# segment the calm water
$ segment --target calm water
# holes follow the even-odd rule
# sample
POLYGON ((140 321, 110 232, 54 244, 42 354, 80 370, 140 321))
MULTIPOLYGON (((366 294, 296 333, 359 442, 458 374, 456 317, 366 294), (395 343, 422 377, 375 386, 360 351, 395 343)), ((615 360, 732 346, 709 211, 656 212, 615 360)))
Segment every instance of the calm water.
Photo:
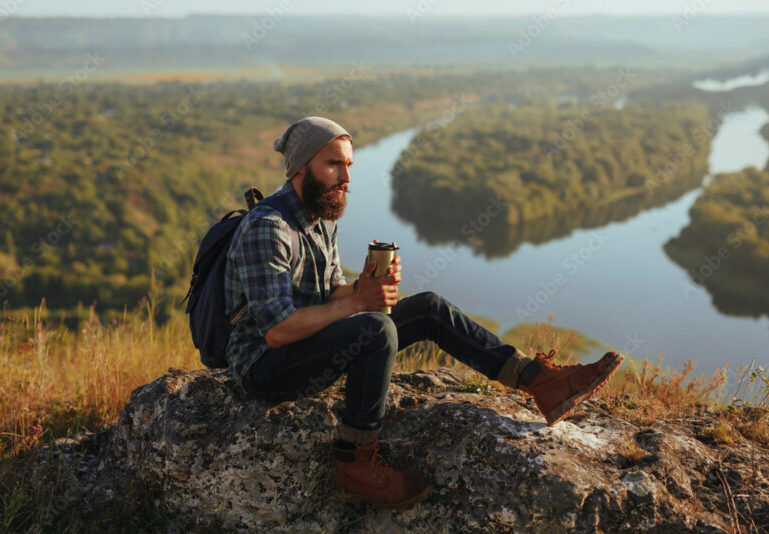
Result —
POLYGON ((723 92, 732 90, 736 88, 758 86, 769 82, 769 69, 758 72, 754 75, 742 75, 721 81, 710 78, 693 82, 694 87, 703 91, 714 92, 723 92))
MULTIPOLYGON (((663 351, 667 363, 680 366, 689 359, 700 361, 699 370, 712 370, 718 363, 729 362, 732 370, 756 357, 759 362, 769 363, 769 320, 726 316, 715 310, 705 289, 692 284, 686 272, 667 257, 661 246, 688 223, 688 211, 701 190, 692 191, 662 207, 647 210, 625 221, 590 230, 576 230, 568 236, 539 245, 524 244, 506 258, 490 260, 475 255, 465 246, 430 246, 420 241, 414 227, 398 219, 390 210, 391 193, 389 172, 401 152, 407 148, 416 130, 412 129, 395 134, 356 152, 347 210, 340 223, 339 245, 343 264, 352 268, 361 269, 369 240, 397 241, 403 264, 402 291, 411 292, 434 290, 468 312, 492 318, 501 324, 501 333, 520 322, 545 321, 551 313, 554 324, 573 328, 633 355, 655 359, 663 351)), ((769 117, 763 109, 755 108, 728 115, 714 139, 710 161, 711 172, 733 171, 752 165, 763 168, 769 157, 769 147, 757 132, 769 117)), ((435 200, 424 198, 426 207, 435 200)))

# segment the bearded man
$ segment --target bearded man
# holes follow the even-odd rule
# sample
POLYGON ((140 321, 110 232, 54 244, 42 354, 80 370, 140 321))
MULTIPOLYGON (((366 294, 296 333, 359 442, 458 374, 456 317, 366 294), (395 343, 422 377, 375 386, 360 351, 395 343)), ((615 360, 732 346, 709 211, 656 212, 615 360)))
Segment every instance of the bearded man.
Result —
POLYGON ((561 366, 552 362, 553 351, 547 356, 539 352, 533 359, 499 339, 438 294, 425 292, 398 300, 398 286, 401 281, 401 263, 397 254, 384 277, 373 278, 376 263, 365 260, 361 277, 349 286, 343 277, 337 245, 337 220, 344 212, 353 157, 352 136, 338 124, 323 117, 307 117, 291 124, 273 146, 285 158, 287 182, 272 196, 286 209, 278 210, 260 203, 246 215, 235 233, 227 255, 225 295, 227 314, 247 303, 247 315, 235 325, 226 350, 233 377, 254 397, 280 401, 314 395, 346 373, 345 408, 338 425, 334 449, 337 488, 343 501, 362 500, 385 507, 405 508, 425 499, 432 489, 428 478, 420 474, 396 471, 378 454, 377 447, 396 353, 417 341, 433 340, 446 352, 491 379, 531 394, 549 426, 568 416, 578 403, 592 396, 618 368, 623 357, 610 351, 594 364, 561 366), (392 306, 391 315, 378 312, 383 306, 392 306))

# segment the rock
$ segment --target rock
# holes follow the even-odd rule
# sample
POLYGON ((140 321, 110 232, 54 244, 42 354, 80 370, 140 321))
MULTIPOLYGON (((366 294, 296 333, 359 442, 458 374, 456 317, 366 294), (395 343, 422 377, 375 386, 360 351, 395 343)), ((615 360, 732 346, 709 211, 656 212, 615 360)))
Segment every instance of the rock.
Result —
MULTIPOLYGON (((82 497, 109 495, 135 479, 154 490, 153 495, 179 518, 180 530, 214 525, 229 531, 274 532, 647 532, 721 532, 731 529, 721 486, 714 483, 713 469, 720 463, 735 495, 748 495, 753 512, 769 510, 769 490, 757 483, 748 487, 751 465, 768 465, 769 451, 741 444, 730 448, 728 457, 696 440, 692 424, 660 421, 649 427, 638 427, 611 413, 605 401, 585 403, 572 418, 550 428, 527 400, 515 393, 487 396, 459 391, 464 375, 449 369, 393 375, 381 442, 383 455, 398 468, 418 471, 431 479, 435 489, 428 499, 410 510, 395 512, 366 505, 344 504, 336 501, 330 445, 336 420, 344 405, 341 383, 311 398, 274 405, 250 400, 226 372, 203 370, 185 372, 171 369, 166 375, 134 391, 114 428, 62 444, 58 453, 89 468, 79 474, 82 497), (651 460, 623 469, 614 462, 619 445, 631 439, 650 454, 651 460)), ((753 514, 757 526, 769 518, 753 514)))

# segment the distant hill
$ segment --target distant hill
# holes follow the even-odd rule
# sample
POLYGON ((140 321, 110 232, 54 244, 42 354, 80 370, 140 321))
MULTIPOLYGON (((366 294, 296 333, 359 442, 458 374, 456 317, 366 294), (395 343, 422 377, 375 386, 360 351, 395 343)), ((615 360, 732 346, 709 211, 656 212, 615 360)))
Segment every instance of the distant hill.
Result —
POLYGON ((756 56, 769 47, 769 17, 707 17, 703 16, 659 17, 559 17, 555 10, 550 16, 477 18, 436 17, 406 12, 403 17, 342 17, 292 16, 278 11, 260 16, 191 16, 179 19, 157 18, 9 18, 0 23, 0 64, 6 77, 33 70, 79 67, 88 52, 98 51, 107 57, 106 69, 218 68, 277 62, 355 61, 463 62, 488 61, 519 63, 550 61, 579 61, 672 64, 687 65, 694 57, 715 68, 718 61, 745 60, 756 56))

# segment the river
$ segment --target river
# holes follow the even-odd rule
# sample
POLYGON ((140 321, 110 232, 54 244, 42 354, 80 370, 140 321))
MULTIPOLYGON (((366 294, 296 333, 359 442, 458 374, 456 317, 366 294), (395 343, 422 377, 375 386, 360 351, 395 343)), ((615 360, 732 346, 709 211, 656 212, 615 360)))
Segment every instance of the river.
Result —
MULTIPOLYGON (((696 189, 663 206, 647 210, 627 220, 588 230, 575 230, 569 236, 537 245, 525 243, 505 258, 488 260, 463 246, 430 246, 420 240, 413 226, 400 220, 391 210, 390 170, 417 131, 411 129, 394 134, 355 152, 347 211, 340 221, 339 244, 343 265, 360 270, 369 240, 397 241, 403 265, 402 291, 410 293, 429 290, 436 291, 466 311, 499 321, 501 333, 520 322, 547 321, 550 314, 554 325, 572 328, 606 343, 627 354, 654 359, 665 352, 665 362, 680 367, 690 358, 698 362, 698 371, 710 372, 718 365, 728 362, 731 379, 739 366, 749 364, 753 357, 765 366, 769 363, 769 318, 756 319, 724 315, 715 308, 705 288, 692 283, 686 271, 671 261, 661 246, 688 223, 688 211, 702 190, 696 189)), ((752 108, 726 115, 711 144, 710 167, 712 173, 738 170, 750 165, 763 168, 769 157, 769 147, 758 132, 769 116, 763 108, 752 108)), ((480 212, 478 224, 494 224, 491 206, 485 219, 480 212)))

